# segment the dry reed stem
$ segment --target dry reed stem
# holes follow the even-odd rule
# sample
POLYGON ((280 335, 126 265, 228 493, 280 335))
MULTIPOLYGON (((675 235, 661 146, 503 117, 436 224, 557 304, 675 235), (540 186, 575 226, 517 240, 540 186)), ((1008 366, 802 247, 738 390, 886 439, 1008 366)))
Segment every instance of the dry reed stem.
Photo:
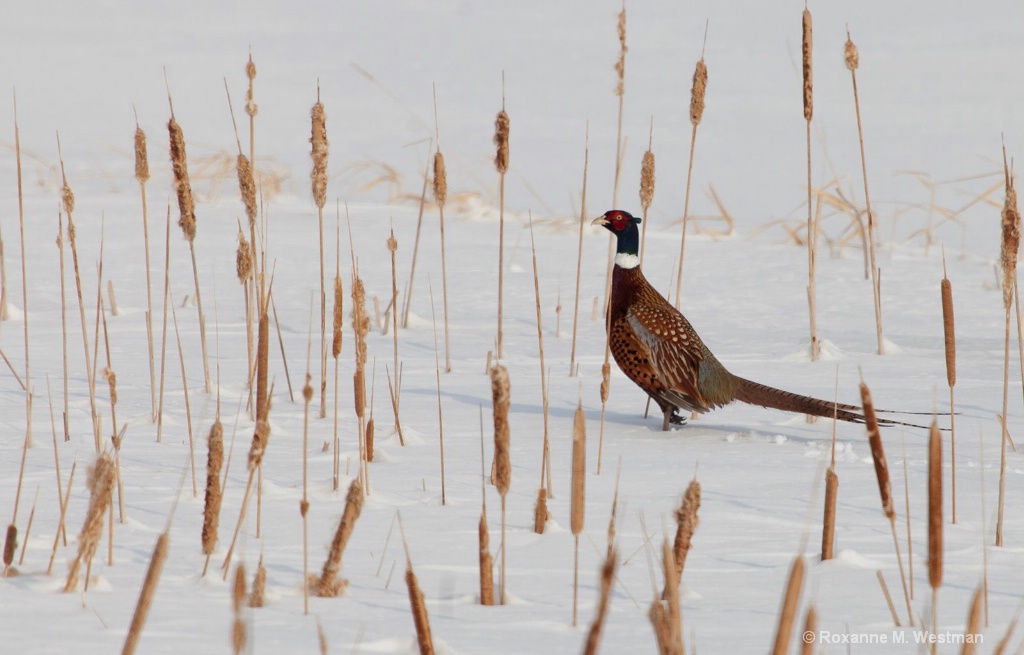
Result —
POLYGON ((213 553, 218 538, 219 518, 222 499, 222 491, 220 481, 220 475, 224 456, 223 429, 219 416, 211 427, 208 439, 208 458, 206 471, 207 475, 204 508, 204 517, 201 535, 202 551, 208 558, 213 553))
MULTIPOLYGON (((77 586, 79 569, 83 561, 88 565, 96 551, 104 523, 104 515, 112 500, 115 478, 113 461, 108 454, 102 453, 90 471, 88 486, 90 490, 90 500, 84 523, 78 538, 78 553, 70 565, 64 588, 65 593, 71 592, 77 586)), ((86 590, 89 584, 87 579, 85 585, 86 590)))
POLYGON ((811 345, 810 350, 812 360, 817 360, 820 355, 820 345, 817 334, 816 315, 816 257, 817 231, 812 209, 812 169, 811 146, 811 123, 813 115, 813 38, 812 17, 810 11, 805 7, 802 16, 802 62, 803 84, 803 113, 806 125, 807 193, 807 209, 808 295, 810 338, 811 345))
POLYGON ((697 128, 701 120, 704 108, 704 100, 708 78, 707 69, 703 57, 696 63, 691 92, 690 116, 691 120, 691 138, 686 187, 684 201, 684 208, 676 285, 676 295, 675 304, 677 308, 680 306, 683 268, 686 238, 688 224, 690 195, 697 128))
POLYGON ((343 283, 340 274, 336 274, 334 281, 333 331, 332 334, 332 355, 336 360, 341 353, 343 342, 343 283))
POLYGON ((1009 436, 1005 421, 1008 409, 1009 363, 1009 334, 1012 301, 1016 291, 1016 269, 1020 238, 1020 214, 1017 207, 1017 198, 1013 176, 1006 162, 1005 145, 1003 149, 1005 185, 1005 197, 1001 215, 1001 251, 1000 262, 1002 274, 1003 301, 1006 312, 1005 335, 1004 368, 1003 410, 1001 415, 1004 419, 1001 435, 1000 460, 1000 472, 995 539, 995 545, 1000 548, 1003 544, 1003 527, 1005 503, 1006 449, 1009 436))
POLYGON ((236 568, 232 589, 232 601, 234 617, 232 623, 231 637, 233 654, 240 655, 246 650, 247 634, 246 625, 242 615, 244 601, 246 594, 246 577, 244 564, 240 563, 236 568))
POLYGON ((952 523, 956 524, 956 474, 955 419, 954 389, 956 382, 956 360, 954 311, 952 297, 951 283, 945 272, 945 259, 944 262, 944 275, 940 285, 940 290, 943 320, 944 345, 947 379, 950 395, 950 408, 949 412, 950 422, 951 450, 950 458, 951 464, 951 505, 952 523))
POLYGON ((447 190, 446 172, 443 155, 438 148, 434 158, 434 191, 439 210, 440 224, 441 257, 442 271, 442 294, 445 336, 446 372, 451 373, 448 307, 445 241, 444 222, 444 209, 447 190))
POLYGON ((573 316, 573 324, 570 361, 569 376, 572 377, 576 375, 576 350, 579 309, 581 273, 581 263, 582 259, 584 227, 587 221, 586 208, 586 193, 589 157, 589 123, 587 123, 585 145, 580 217, 578 239, 576 277, 573 316))
POLYGON ((504 261, 504 209, 505 179, 509 163, 509 134, 510 122, 509 117, 504 108, 504 97, 503 99, 503 107, 496 117, 495 126, 495 134, 493 140, 497 148, 495 163, 499 176, 499 232, 497 318, 497 356, 499 360, 503 359, 503 283, 504 261))
MULTIPOLYGON (((65 442, 70 440, 69 419, 68 420, 69 408, 67 362, 67 312, 65 274, 65 263, 63 229, 63 213, 58 210, 58 232, 56 243, 59 253, 59 264, 61 299, 61 329, 62 339, 61 343, 63 387, 63 425, 65 442)), ((2 255, 2 243, 0 243, 0 255, 2 255)), ((151 328, 149 328, 150 341, 152 337, 151 328)), ((155 403, 154 405, 154 420, 155 418, 155 403)), ((19 377, 19 382, 24 386, 19 377)), ((0 307, 1 312, 4 307, 0 307)))
MULTIPOLYGON (((165 255, 162 321, 160 376, 156 421, 157 419, 157 434, 156 439, 157 443, 162 442, 163 414, 164 387, 165 383, 167 341, 168 309, 170 286, 169 270, 170 252, 170 206, 168 204, 165 228, 165 255)), ((69 217, 69 232, 70 230, 70 215, 69 217)))
POLYGON ((699 522, 698 512, 701 501, 701 485, 695 478, 689 484, 684 494, 682 503, 675 513, 675 517, 677 524, 677 529, 673 545, 674 566, 677 578, 675 583, 679 585, 688 553, 691 547, 692 539, 699 522))
POLYGON ((189 442, 189 450, 193 497, 197 497, 198 493, 196 477, 194 450, 194 444, 192 426, 192 420, 187 380, 182 346, 176 320, 176 312, 172 306, 172 318, 174 326, 176 340, 181 374, 183 395, 186 414, 189 442))
MULTIPOLYGON (((928 452, 928 567, 929 584, 932 588, 932 620, 931 629, 934 634, 938 632, 937 594, 943 578, 943 523, 942 456, 941 435, 937 423, 933 420, 929 433, 928 452)), ((935 653, 934 643, 931 651, 935 653)))
POLYGON ((318 212, 319 246, 319 258, 320 264, 319 275, 321 322, 320 358, 321 364, 321 395, 320 418, 326 418, 326 377, 327 373, 326 340, 326 298, 324 286, 325 267, 324 262, 323 209, 326 200, 327 180, 328 144, 324 108, 319 99, 319 87, 318 98, 311 111, 311 155, 313 162, 313 168, 311 173, 312 193, 318 212))
POLYGON ((26 527, 25 535, 18 561, 18 565, 22 567, 30 536, 32 527, 39 493, 39 488, 38 486, 34 497, 26 527))
POLYGON ((419 586, 418 581, 413 569, 411 562, 407 562, 407 567, 405 575, 405 581, 407 586, 414 623, 417 635, 417 641, 419 649, 421 655, 432 655, 434 651, 430 625, 426 607, 424 595, 419 586))
POLYGON ((668 607, 667 617, 668 621, 668 632, 672 652, 683 655, 682 622, 678 580, 680 573, 674 562, 674 554, 666 539, 662 544, 662 552, 663 572, 666 580, 665 589, 665 595, 668 607))
POLYGON ((480 587, 480 598, 481 605, 490 606, 494 605, 493 560, 489 550, 489 533, 486 516, 486 506, 483 507, 478 527, 479 557, 480 587))
POLYGON ((577 615, 578 585, 579 537, 584 528, 585 518, 585 485, 586 439, 585 416, 580 402, 574 415, 572 450, 570 520, 571 531, 575 539, 573 602, 573 625, 576 625, 577 615))
MULTIPOLYGON (((64 169, 62 154, 59 154, 61 164, 62 186, 62 201, 64 210, 68 217, 68 237, 71 248, 82 333, 86 371, 90 373, 93 369, 88 343, 88 333, 87 329, 80 271, 77 249, 76 231, 73 220, 74 201, 74 195, 68 184, 64 169)), ((90 407, 95 447, 97 455, 101 452, 101 443, 98 424, 95 391, 95 377, 91 375, 87 375, 90 398, 90 407)), ((60 153, 60 143, 58 135, 58 152, 60 153)), ((18 136, 16 131, 16 146, 18 136)))
POLYGON ((876 570, 876 576, 887 604, 893 622, 896 627, 900 627, 901 625, 897 612, 881 570, 876 570))
MULTIPOLYGON (((416 231, 415 235, 408 283, 405 289, 405 296, 402 307, 402 327, 407 328, 415 279, 415 271, 424 212, 426 207, 427 189, 431 179, 430 172, 433 159, 426 164, 423 175, 423 182, 419 199, 416 231)), ((429 142, 428 152, 434 147, 432 138, 429 142)), ((446 185, 444 190, 446 194, 446 185)))
MULTIPOLYGON (((610 388, 610 329, 606 329, 605 352, 605 359, 601 369, 602 379, 599 390, 602 407, 599 431, 599 439, 596 473, 600 476, 602 462, 605 415, 605 411, 610 388)), ((606 328, 610 328, 611 312, 607 312, 606 328)))
MULTIPOLYGON (((57 436, 53 413, 52 393, 50 387, 49 375, 46 376, 48 403, 49 405, 51 424, 53 449, 56 479, 56 484, 58 499, 58 510, 63 504, 63 487, 61 479, 59 453, 57 443, 57 436)), ((66 535, 62 529, 58 529, 57 536, 63 536, 66 547, 66 535)))
MULTIPOLYGON (((973 595, 967 618, 966 627, 964 634, 968 636, 975 636, 981 634, 981 611, 982 591, 979 587, 973 595)), ((976 652, 976 645, 973 640, 966 639, 961 650, 961 655, 974 655, 976 652)))
POLYGON ((317 630, 319 651, 320 655, 328 655, 329 651, 327 638, 319 618, 317 624, 317 630))
POLYGON ((910 603, 910 596, 906 576, 903 569, 902 558, 896 533, 896 517, 893 503, 891 481, 877 420, 870 391, 866 384, 861 381, 860 391, 866 427, 880 493, 881 501, 883 510, 890 523, 894 545, 896 552, 904 594, 908 612, 910 626, 914 625, 913 613, 910 603))
POLYGON ((875 217, 871 207, 868 179, 866 169, 866 160, 864 146, 863 132, 856 75, 856 70, 859 63, 859 57, 857 49, 848 32, 848 38, 844 48, 844 57, 851 74, 858 133, 865 197, 865 204, 868 223, 868 236, 869 262, 872 283, 876 324, 877 347, 879 356, 884 354, 884 345, 880 293, 880 273, 875 252, 875 217))
POLYGON ((329 553, 319 577, 314 577, 310 580, 314 593, 319 597, 335 597, 343 593, 349 581, 337 578, 340 569, 344 550, 361 513, 365 497, 361 481, 357 478, 351 482, 346 498, 346 503, 332 542, 329 553))
POLYGON ((66 490, 61 501, 60 516, 56 533, 46 574, 47 576, 51 575, 53 566, 61 536, 64 535, 64 542, 66 547, 66 534, 65 521, 67 506, 70 499, 70 493, 72 486, 74 474, 77 467, 77 458, 73 463, 66 490))
POLYGON ((798 555, 794 560, 788 578, 786 590, 783 600, 772 653, 776 655, 785 655, 788 651, 794 625, 796 621, 805 570, 805 563, 802 555, 798 555))
POLYGON ((122 655, 130 655, 135 652, 141 637, 142 631, 149 613, 163 567, 168 555, 169 545, 169 533, 165 530, 157 539, 128 631, 122 650, 122 655))
POLYGON ((441 494, 442 506, 446 505, 446 484, 445 467, 444 444, 444 426, 440 382, 440 369, 437 334, 436 316, 434 309, 434 303, 431 284, 429 291, 431 307, 435 361, 435 373, 437 396, 437 401, 439 436, 439 454, 440 460, 441 494))
POLYGON ((826 483, 821 551, 821 560, 824 561, 833 558, 835 535, 836 506, 839 481, 833 465, 827 469, 825 479, 826 483))
POLYGON ((801 640, 801 655, 813 655, 814 651, 814 647, 818 639, 818 621, 817 612, 812 604, 806 610, 803 629, 803 636, 801 640))
POLYGON ((906 526, 908 573, 909 583, 910 598, 914 599, 914 572, 913 565, 914 561, 912 536, 909 479, 907 467, 906 446, 905 438, 901 438, 903 454, 902 460, 903 466, 904 494, 905 506, 905 522, 906 526))
POLYGON ((392 228, 386 243, 386 247, 390 254, 392 289, 391 308, 390 313, 392 318, 394 370, 396 371, 396 382, 393 389, 392 402, 394 413, 396 432, 401 433, 400 416, 400 402, 401 380, 398 374, 400 370, 399 365, 398 332, 398 298, 396 256, 398 245, 392 228))
MULTIPOLYGON (((541 486, 544 487, 544 475, 545 465, 549 464, 550 456, 548 385, 545 376, 545 358, 542 317, 539 287, 539 278, 532 218, 531 213, 529 225, 531 242, 531 255, 537 323, 538 348, 541 384, 541 394, 543 425, 542 456, 541 465, 541 486)), ((535 529, 539 534, 543 532, 543 527, 546 520, 546 499, 538 499, 538 504, 535 509, 535 529), (542 514, 541 509, 542 503, 545 507, 542 514)))
POLYGON ((253 582, 252 590, 249 596, 248 605, 251 608, 260 608, 264 607, 265 601, 266 576, 267 572, 263 564, 263 556, 261 555, 257 567, 253 582))
MULTIPOLYGON (((23 325, 25 369, 24 386, 26 390, 25 400, 26 426, 25 445, 31 444, 32 426, 32 387, 30 379, 29 337, 30 333, 27 285, 27 262, 25 242, 25 226, 22 177, 20 135, 17 114, 16 96, 14 102, 14 118, 18 206, 22 281, 22 321, 23 325)), ((16 517, 21 488, 21 473, 19 473, 19 481, 16 495, 14 515, 16 517)), ((23 449, 22 462, 22 472, 24 468, 25 453, 23 449)), ((12 525, 16 521, 12 518, 12 525)))
POLYGON ((611 590, 614 582, 618 561, 618 552, 610 546, 608 554, 601 568, 599 581, 600 593, 595 616, 589 629, 583 651, 584 655, 596 655, 600 642, 602 632, 610 603, 611 590))

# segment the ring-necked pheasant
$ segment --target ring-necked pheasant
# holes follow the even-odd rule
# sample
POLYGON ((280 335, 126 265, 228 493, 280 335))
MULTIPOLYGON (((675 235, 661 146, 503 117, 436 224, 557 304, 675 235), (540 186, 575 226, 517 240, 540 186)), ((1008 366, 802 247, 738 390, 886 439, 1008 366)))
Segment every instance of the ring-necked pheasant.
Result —
MULTIPOLYGON (((738 377, 727 370, 707 348, 687 319, 650 285, 639 267, 639 219, 624 211, 612 210, 591 222, 609 230, 617 239, 608 322, 610 349, 619 368, 658 404, 664 416, 663 431, 686 420, 677 413, 681 409, 704 413, 736 400, 765 407, 855 422, 865 422, 860 407, 826 401, 785 391, 738 377)), ((883 420, 879 423, 898 423, 883 420)))

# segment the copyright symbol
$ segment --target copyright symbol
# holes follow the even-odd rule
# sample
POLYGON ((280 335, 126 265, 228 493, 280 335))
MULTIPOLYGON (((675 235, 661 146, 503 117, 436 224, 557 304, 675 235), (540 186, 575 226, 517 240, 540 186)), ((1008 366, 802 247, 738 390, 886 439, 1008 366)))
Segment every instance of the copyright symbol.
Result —
POLYGON ((814 631, 805 631, 802 636, 803 642, 809 644, 814 642, 815 636, 814 631))

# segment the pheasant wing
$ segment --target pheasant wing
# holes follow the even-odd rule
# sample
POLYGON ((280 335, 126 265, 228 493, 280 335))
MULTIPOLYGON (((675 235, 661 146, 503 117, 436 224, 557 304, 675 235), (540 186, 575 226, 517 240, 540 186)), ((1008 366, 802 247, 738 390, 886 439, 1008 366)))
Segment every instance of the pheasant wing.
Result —
POLYGON ((698 377, 705 350, 702 343, 687 320, 671 306, 662 307, 644 303, 634 303, 627 314, 626 319, 641 348, 647 351, 648 359, 655 375, 664 387, 664 397, 678 406, 701 412, 710 410, 700 390, 698 377))

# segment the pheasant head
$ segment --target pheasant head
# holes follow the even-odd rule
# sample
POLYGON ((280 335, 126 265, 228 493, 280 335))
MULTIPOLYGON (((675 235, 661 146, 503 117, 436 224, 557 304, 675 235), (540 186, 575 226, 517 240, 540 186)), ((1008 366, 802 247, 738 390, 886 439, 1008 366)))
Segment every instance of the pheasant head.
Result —
POLYGON ((615 258, 615 264, 624 269, 636 268, 639 264, 639 231, 637 227, 641 219, 621 210, 611 210, 594 220, 591 225, 599 225, 604 227, 612 233, 617 239, 617 248, 615 258))

